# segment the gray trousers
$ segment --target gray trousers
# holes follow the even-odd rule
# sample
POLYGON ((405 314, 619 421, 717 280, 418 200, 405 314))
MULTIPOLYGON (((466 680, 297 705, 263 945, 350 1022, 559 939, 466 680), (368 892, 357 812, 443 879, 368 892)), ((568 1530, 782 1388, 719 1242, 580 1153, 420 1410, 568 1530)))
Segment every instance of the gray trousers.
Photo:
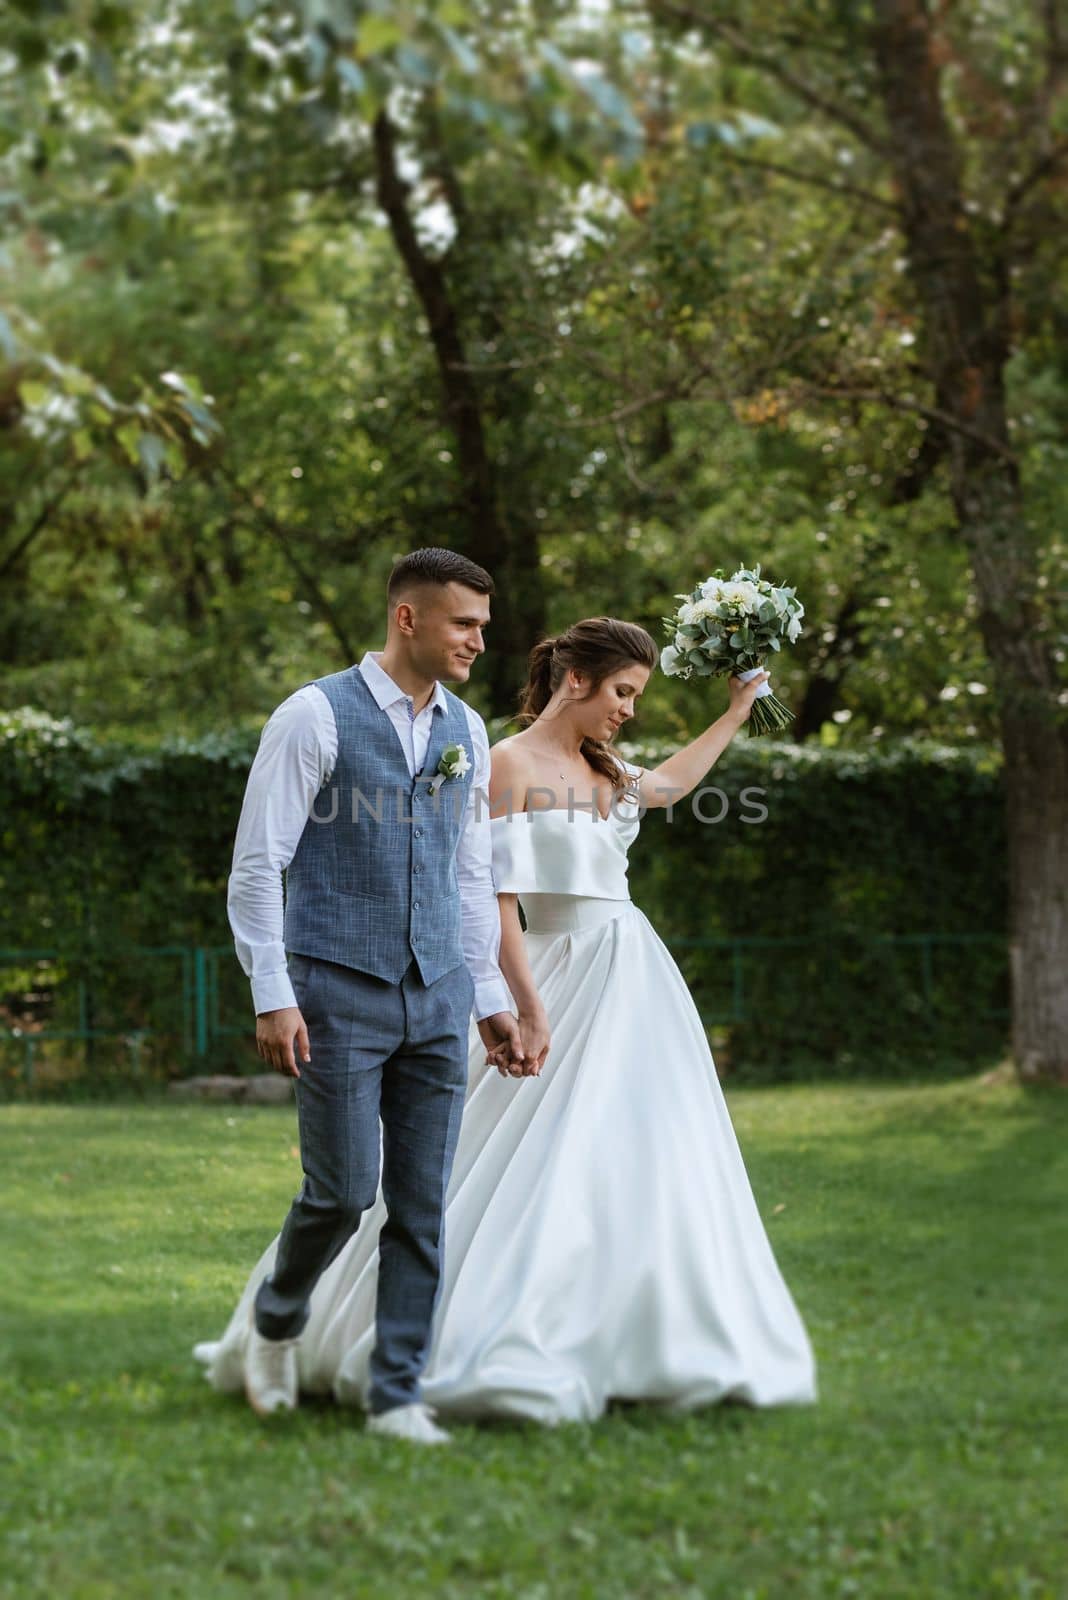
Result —
POLYGON ((291 954, 288 969, 309 1034, 311 1063, 301 1063, 296 1089, 304 1181, 282 1228, 274 1269, 255 1295, 257 1331, 272 1340, 298 1336, 308 1320, 312 1287, 358 1227, 361 1215, 375 1202, 380 1174, 388 1216, 380 1237, 375 1346, 371 1359, 369 1408, 376 1413, 417 1400, 440 1282, 445 1200, 464 1104, 473 983, 465 965, 426 986, 413 962, 398 985, 313 957, 291 954))

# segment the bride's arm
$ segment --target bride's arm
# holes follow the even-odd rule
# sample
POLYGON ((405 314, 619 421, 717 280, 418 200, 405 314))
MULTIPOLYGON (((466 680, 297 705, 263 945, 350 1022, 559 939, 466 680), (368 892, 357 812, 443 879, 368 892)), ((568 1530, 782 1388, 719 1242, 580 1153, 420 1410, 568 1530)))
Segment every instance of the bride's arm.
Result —
POLYGON ((521 1039, 528 1063, 533 1059, 533 1075, 539 1074, 548 1052, 550 1037, 548 1018, 531 971, 524 937, 519 918, 518 897, 513 893, 502 893, 498 895, 501 930, 499 964, 517 1008, 521 1039))
POLYGON ((727 711, 695 739, 658 766, 642 774, 639 789, 641 804, 650 808, 665 807, 678 801, 693 790, 716 762, 748 718, 757 689, 769 675, 765 673, 743 684, 737 677, 729 678, 730 705, 727 711))
MULTIPOLYGON (((539 1074, 547 1054, 550 1040, 548 1020, 531 971, 518 910, 518 896, 513 893, 498 893, 501 933, 499 965, 517 1008, 521 1037, 527 1060, 526 1070, 539 1074)), ((525 768, 521 753, 510 748, 510 741, 505 740, 493 747, 491 754, 490 801, 491 818, 521 814, 525 809, 527 783, 525 768)))

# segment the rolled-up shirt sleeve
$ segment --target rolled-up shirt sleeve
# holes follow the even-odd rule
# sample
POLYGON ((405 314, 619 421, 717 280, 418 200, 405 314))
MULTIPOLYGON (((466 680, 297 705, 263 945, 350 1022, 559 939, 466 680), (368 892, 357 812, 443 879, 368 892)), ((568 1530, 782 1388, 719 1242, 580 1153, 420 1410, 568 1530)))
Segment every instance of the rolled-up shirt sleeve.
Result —
POLYGON ((468 796, 455 862, 461 899, 463 954, 475 986, 473 1014, 477 1020, 511 1008, 511 998, 499 966, 500 920, 492 867, 492 841, 489 804, 490 758, 488 738, 483 720, 466 707, 473 750, 474 775, 468 796))
POLYGON ((283 701, 266 723, 249 775, 237 830, 226 905, 239 961, 250 981, 256 1014, 297 1004, 288 974, 284 944, 284 907, 282 873, 292 860, 316 798, 333 771, 337 754, 337 729, 330 703, 320 689, 310 684, 283 701))

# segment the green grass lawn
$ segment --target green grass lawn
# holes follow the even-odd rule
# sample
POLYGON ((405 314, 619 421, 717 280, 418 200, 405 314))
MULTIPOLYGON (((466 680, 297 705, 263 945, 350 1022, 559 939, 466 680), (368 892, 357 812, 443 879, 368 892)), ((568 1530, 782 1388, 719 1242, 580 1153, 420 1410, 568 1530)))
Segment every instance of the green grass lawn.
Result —
POLYGON ((759 1412, 733 1405, 673 1419, 646 1407, 615 1412, 595 1427, 460 1427, 450 1450, 421 1452, 363 1434, 361 1415, 320 1402, 276 1423, 258 1422, 240 1399, 211 1392, 190 1357, 193 1341, 220 1332, 251 1264, 273 1233, 299 1180, 292 1112, 211 1107, 18 1105, 1 1109, 3 1222, 0 1383, 0 1592, 29 1596, 442 1596, 547 1597, 667 1596, 1068 1597, 1068 1205, 1068 1097, 973 1080, 921 1087, 812 1085, 729 1091, 731 1110, 775 1249, 811 1333, 821 1371, 818 1407, 759 1412))

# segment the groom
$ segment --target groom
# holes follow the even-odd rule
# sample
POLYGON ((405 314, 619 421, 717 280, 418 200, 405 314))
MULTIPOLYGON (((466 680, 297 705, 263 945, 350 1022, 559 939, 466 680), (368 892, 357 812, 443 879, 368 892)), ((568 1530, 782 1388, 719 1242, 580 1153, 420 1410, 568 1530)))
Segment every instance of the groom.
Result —
POLYGON ((427 1444, 449 1439, 419 1399, 441 1269, 444 1203, 463 1108, 471 1008, 488 1053, 516 1077, 528 1070, 498 960, 500 925, 491 869, 488 738, 481 718, 441 685, 441 678, 465 683, 483 646, 493 582, 482 568, 450 550, 418 549, 395 565, 388 583, 389 620, 385 650, 296 691, 268 720, 251 770, 236 838, 227 904, 237 952, 252 985, 259 1054, 296 1083, 303 1181, 281 1231, 273 1270, 260 1286, 250 1313, 245 1387, 251 1406, 262 1415, 297 1405, 298 1339, 307 1321, 312 1288, 375 1200, 380 1167, 388 1218, 380 1236, 375 1345, 370 1364, 368 1429, 427 1444))

